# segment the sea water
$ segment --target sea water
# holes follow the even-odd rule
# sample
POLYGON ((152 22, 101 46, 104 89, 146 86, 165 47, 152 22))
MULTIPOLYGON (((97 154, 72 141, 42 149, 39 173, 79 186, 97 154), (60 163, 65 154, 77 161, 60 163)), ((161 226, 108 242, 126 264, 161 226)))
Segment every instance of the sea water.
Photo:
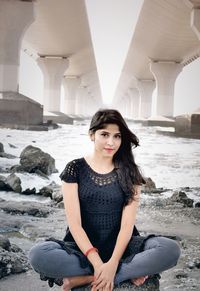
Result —
MULTIPOLYGON (((200 140, 176 137, 172 136, 162 135, 157 132, 158 127, 145 127, 137 123, 132 122, 128 122, 129 127, 138 137, 141 145, 133 150, 136 162, 139 166, 145 177, 150 177, 155 182, 156 186, 171 189, 176 189, 182 187, 200 187, 200 140)), ((71 125, 61 125, 57 130, 43 131, 32 131, 8 129, 0 129, 0 141, 3 143, 5 152, 16 156, 15 159, 0 158, 0 168, 9 168, 13 165, 19 164, 20 158, 20 154, 26 146, 31 145, 38 147, 52 156, 55 160, 56 167, 59 172, 50 175, 48 180, 35 174, 23 173, 16 173, 20 178, 22 182, 22 190, 35 187, 37 191, 43 187, 49 184, 53 181, 61 185, 59 174, 70 160, 84 156, 91 152, 93 148, 93 144, 88 137, 89 120, 85 120, 71 125), (15 148, 9 146, 14 144, 15 148)), ((16 193, 1 191, 0 198, 8 200, 39 200, 44 203, 49 199, 32 195, 27 196, 16 193)), ((193 189, 191 195, 194 199, 199 201, 199 189, 193 189)), ((2 173, 5 176, 10 175, 2 173)))

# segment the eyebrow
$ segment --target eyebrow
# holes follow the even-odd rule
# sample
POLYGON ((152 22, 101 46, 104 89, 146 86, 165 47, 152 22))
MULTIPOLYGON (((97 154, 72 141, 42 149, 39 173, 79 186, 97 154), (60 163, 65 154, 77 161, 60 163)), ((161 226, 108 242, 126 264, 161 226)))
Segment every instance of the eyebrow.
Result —
MULTIPOLYGON (((102 129, 102 133, 111 133, 109 131, 103 130, 102 129)), ((117 134, 121 135, 121 133, 120 132, 117 132, 113 134, 117 134)))

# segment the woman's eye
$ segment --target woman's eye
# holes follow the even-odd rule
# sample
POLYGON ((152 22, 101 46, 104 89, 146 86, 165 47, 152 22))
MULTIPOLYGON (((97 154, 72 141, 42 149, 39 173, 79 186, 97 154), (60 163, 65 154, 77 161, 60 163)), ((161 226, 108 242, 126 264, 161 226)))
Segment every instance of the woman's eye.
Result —
POLYGON ((116 135, 117 140, 118 139, 121 139, 121 135, 116 135))
POLYGON ((105 133, 100 134, 105 137, 105 136, 109 136, 107 135, 109 134, 105 133))

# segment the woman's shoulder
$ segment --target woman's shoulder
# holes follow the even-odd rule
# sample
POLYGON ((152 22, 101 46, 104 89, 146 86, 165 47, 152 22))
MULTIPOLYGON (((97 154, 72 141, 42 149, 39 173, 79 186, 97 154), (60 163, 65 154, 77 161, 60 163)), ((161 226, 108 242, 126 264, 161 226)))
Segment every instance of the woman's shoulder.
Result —
POLYGON ((81 158, 77 158, 70 161, 66 164, 66 168, 68 166, 72 166, 76 167, 82 164, 84 160, 84 159, 82 156, 81 158))
POLYGON ((60 175, 61 180, 62 180, 66 182, 78 182, 79 175, 79 171, 83 162, 83 158, 78 158, 73 160, 72 160, 67 163, 64 169, 60 175))

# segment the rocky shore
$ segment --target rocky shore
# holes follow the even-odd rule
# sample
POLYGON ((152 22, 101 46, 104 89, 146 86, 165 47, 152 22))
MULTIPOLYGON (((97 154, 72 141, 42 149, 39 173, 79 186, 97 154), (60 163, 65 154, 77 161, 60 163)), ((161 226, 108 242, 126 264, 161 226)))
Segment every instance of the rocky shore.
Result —
MULTIPOLYGON (((49 174, 56 171, 53 158, 34 147, 27 147, 20 156, 20 164, 6 170, 7 176, 0 176, 0 191, 12 191, 24 196, 32 194, 51 198, 48 203, 33 202, 27 201, 19 202, 0 199, 0 291, 8 291, 6 290, 18 291, 29 290, 46 291, 50 289, 45 281, 41 281, 38 274, 33 271, 28 263, 27 256, 29 250, 34 244, 51 236, 61 239, 64 235, 67 225, 63 206, 60 186, 52 183, 36 192, 35 188, 23 190, 19 187, 21 183, 17 173, 22 171, 33 172, 40 176, 42 175, 48 179, 49 174), (34 158, 30 161, 30 155, 34 158)), ((199 242, 200 234, 199 223, 200 219, 199 202, 195 202, 187 195, 192 191, 200 192, 199 188, 193 189, 188 187, 174 190, 160 188, 156 188, 154 182, 149 178, 147 181, 147 185, 143 188, 140 208, 138 213, 137 226, 142 234, 147 234, 154 233, 169 236, 176 240, 180 243, 182 254, 177 266, 161 274, 160 287, 157 278, 150 278, 142 287, 136 287, 129 284, 124 284, 115 290, 136 290, 140 291, 161 290, 173 291, 178 290, 187 291, 191 290, 198 291, 200 284, 199 272, 200 264, 200 255, 199 242), (168 198, 163 194, 167 191, 170 194, 168 198)), ((61 290, 59 286, 54 286, 51 290, 61 290)), ((1 150, 2 156, 6 156, 1 145, 1 150)), ((75 288, 78 290, 87 290, 87 288, 75 288)), ((7 158, 14 158, 8 155, 7 158)), ((5 173, 4 168, 1 173, 5 173)))

